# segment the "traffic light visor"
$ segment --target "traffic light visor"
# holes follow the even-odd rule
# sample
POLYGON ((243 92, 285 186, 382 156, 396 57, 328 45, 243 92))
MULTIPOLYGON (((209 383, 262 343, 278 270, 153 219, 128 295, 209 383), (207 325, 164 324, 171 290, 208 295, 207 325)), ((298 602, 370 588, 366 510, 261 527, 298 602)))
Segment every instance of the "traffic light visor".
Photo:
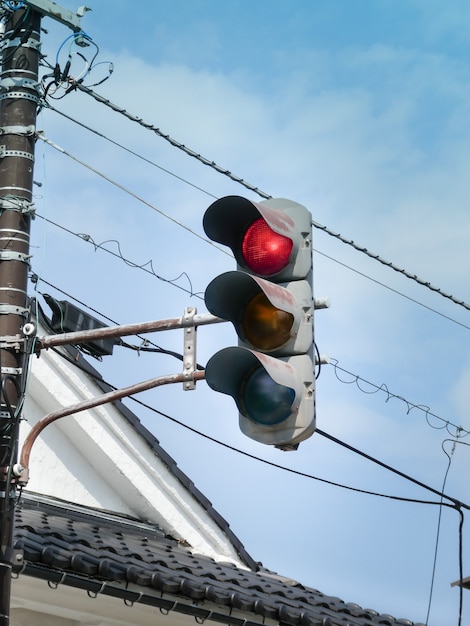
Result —
POLYGON ((205 293, 205 303, 211 313, 232 322, 240 339, 247 347, 271 354, 284 355, 301 354, 309 351, 312 345, 313 337, 312 325, 313 305, 311 288, 307 281, 297 281, 283 285, 275 284, 263 279, 243 272, 231 271, 217 276, 208 286, 205 293))
POLYGON ((203 226, 208 237, 231 248, 240 269, 279 282, 284 282, 288 280, 305 278, 311 269, 311 216, 305 207, 289 200, 273 199, 257 203, 239 196, 227 196, 216 201, 208 207, 204 215, 203 226))
POLYGON ((315 429, 314 371, 311 359, 304 355, 291 357, 285 360, 281 360, 241 347, 230 347, 221 350, 212 356, 206 366, 205 375, 207 384, 214 390, 232 396, 237 406, 240 418, 240 428, 246 435, 262 443, 273 445, 282 449, 295 449, 299 442, 311 436, 315 429))
POLYGON ((206 366, 206 380, 209 386, 215 390, 233 396, 240 413, 254 422, 263 425, 271 425, 276 424, 288 418, 299 403, 298 392, 299 385, 296 381, 296 372, 287 362, 281 362, 275 359, 242 347, 230 347, 217 352, 208 362, 206 366))

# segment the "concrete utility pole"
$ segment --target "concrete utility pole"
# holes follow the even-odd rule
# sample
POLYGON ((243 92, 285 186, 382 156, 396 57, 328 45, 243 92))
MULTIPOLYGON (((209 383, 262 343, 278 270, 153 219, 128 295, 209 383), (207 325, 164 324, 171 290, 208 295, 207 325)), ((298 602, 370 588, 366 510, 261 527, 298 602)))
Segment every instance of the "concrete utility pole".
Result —
POLYGON ((24 378, 28 356, 25 352, 22 330, 29 316, 27 291, 30 225, 32 210, 33 168, 37 108, 39 101, 38 77, 41 15, 29 7, 18 3, 18 7, 11 11, 5 26, 2 53, 2 69, 0 83, 0 373, 1 377, 0 408, 0 626, 7 626, 9 622, 13 549, 14 508, 16 497, 16 481, 11 471, 17 456, 19 422, 24 390, 24 378))
POLYGON ((33 174, 37 111, 40 98, 38 77, 40 54, 40 29, 42 16, 47 16, 69 27, 76 33, 80 32, 81 17, 88 9, 83 6, 74 13, 64 9, 51 0, 16 0, 2 3, 2 25, 5 31, 0 43, 2 68, 0 76, 0 382, 0 626, 8 626, 10 621, 11 576, 13 561, 21 564, 21 555, 13 554, 14 509, 17 496, 17 479, 13 471, 18 455, 18 430, 25 390, 26 371, 29 357, 25 327, 30 315, 27 287, 29 265, 30 225, 33 212, 33 174))

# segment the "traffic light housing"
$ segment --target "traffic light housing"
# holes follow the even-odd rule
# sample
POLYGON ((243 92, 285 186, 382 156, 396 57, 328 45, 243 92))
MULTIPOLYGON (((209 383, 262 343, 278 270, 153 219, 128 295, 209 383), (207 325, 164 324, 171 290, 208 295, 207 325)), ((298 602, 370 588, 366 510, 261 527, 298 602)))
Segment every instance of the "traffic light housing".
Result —
POLYGON ((217 352, 206 364, 206 380, 210 388, 232 396, 238 408, 240 428, 248 436, 260 442, 286 450, 296 449, 300 442, 311 436, 315 429, 315 384, 313 346, 313 316, 314 306, 312 276, 312 218, 306 208, 288 200, 274 199, 256 203, 238 196, 228 196, 214 202, 206 211, 203 222, 204 230, 210 239, 230 247, 237 262, 237 269, 218 276, 208 285, 205 295, 206 306, 211 313, 232 322, 239 338, 238 347, 230 347, 217 352))

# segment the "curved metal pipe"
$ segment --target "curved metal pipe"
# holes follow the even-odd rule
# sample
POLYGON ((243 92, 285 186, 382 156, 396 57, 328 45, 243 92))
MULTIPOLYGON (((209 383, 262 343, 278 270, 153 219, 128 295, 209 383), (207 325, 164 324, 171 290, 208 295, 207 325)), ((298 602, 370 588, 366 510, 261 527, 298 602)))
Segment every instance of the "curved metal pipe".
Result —
POLYGON ((201 380, 205 379, 205 371, 198 371, 161 376, 120 389, 109 392, 100 396, 88 399, 65 408, 59 409, 50 413, 36 423, 27 436, 22 447, 19 464, 14 467, 14 473, 18 478, 18 483, 24 487, 29 481, 29 461, 32 447, 38 436, 48 425, 61 418, 70 415, 121 399, 162 385, 201 380))

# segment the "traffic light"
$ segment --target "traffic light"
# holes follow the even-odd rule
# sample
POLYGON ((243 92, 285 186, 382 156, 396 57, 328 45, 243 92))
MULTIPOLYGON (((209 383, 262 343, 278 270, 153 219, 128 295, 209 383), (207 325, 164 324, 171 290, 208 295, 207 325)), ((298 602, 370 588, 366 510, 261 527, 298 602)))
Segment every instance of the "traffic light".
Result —
POLYGON ((240 428, 248 437, 284 450, 296 450, 299 443, 312 435, 315 429, 315 389, 313 323, 314 306, 312 276, 312 218, 306 208, 289 200, 273 199, 257 203, 238 196, 229 196, 213 202, 204 215, 203 225, 208 238, 231 248, 237 263, 237 271, 230 271, 216 277, 208 286, 205 293, 206 306, 211 313, 232 322, 238 335, 238 347, 225 348, 215 354, 206 364, 206 381, 212 389, 232 396, 238 408, 240 428))

